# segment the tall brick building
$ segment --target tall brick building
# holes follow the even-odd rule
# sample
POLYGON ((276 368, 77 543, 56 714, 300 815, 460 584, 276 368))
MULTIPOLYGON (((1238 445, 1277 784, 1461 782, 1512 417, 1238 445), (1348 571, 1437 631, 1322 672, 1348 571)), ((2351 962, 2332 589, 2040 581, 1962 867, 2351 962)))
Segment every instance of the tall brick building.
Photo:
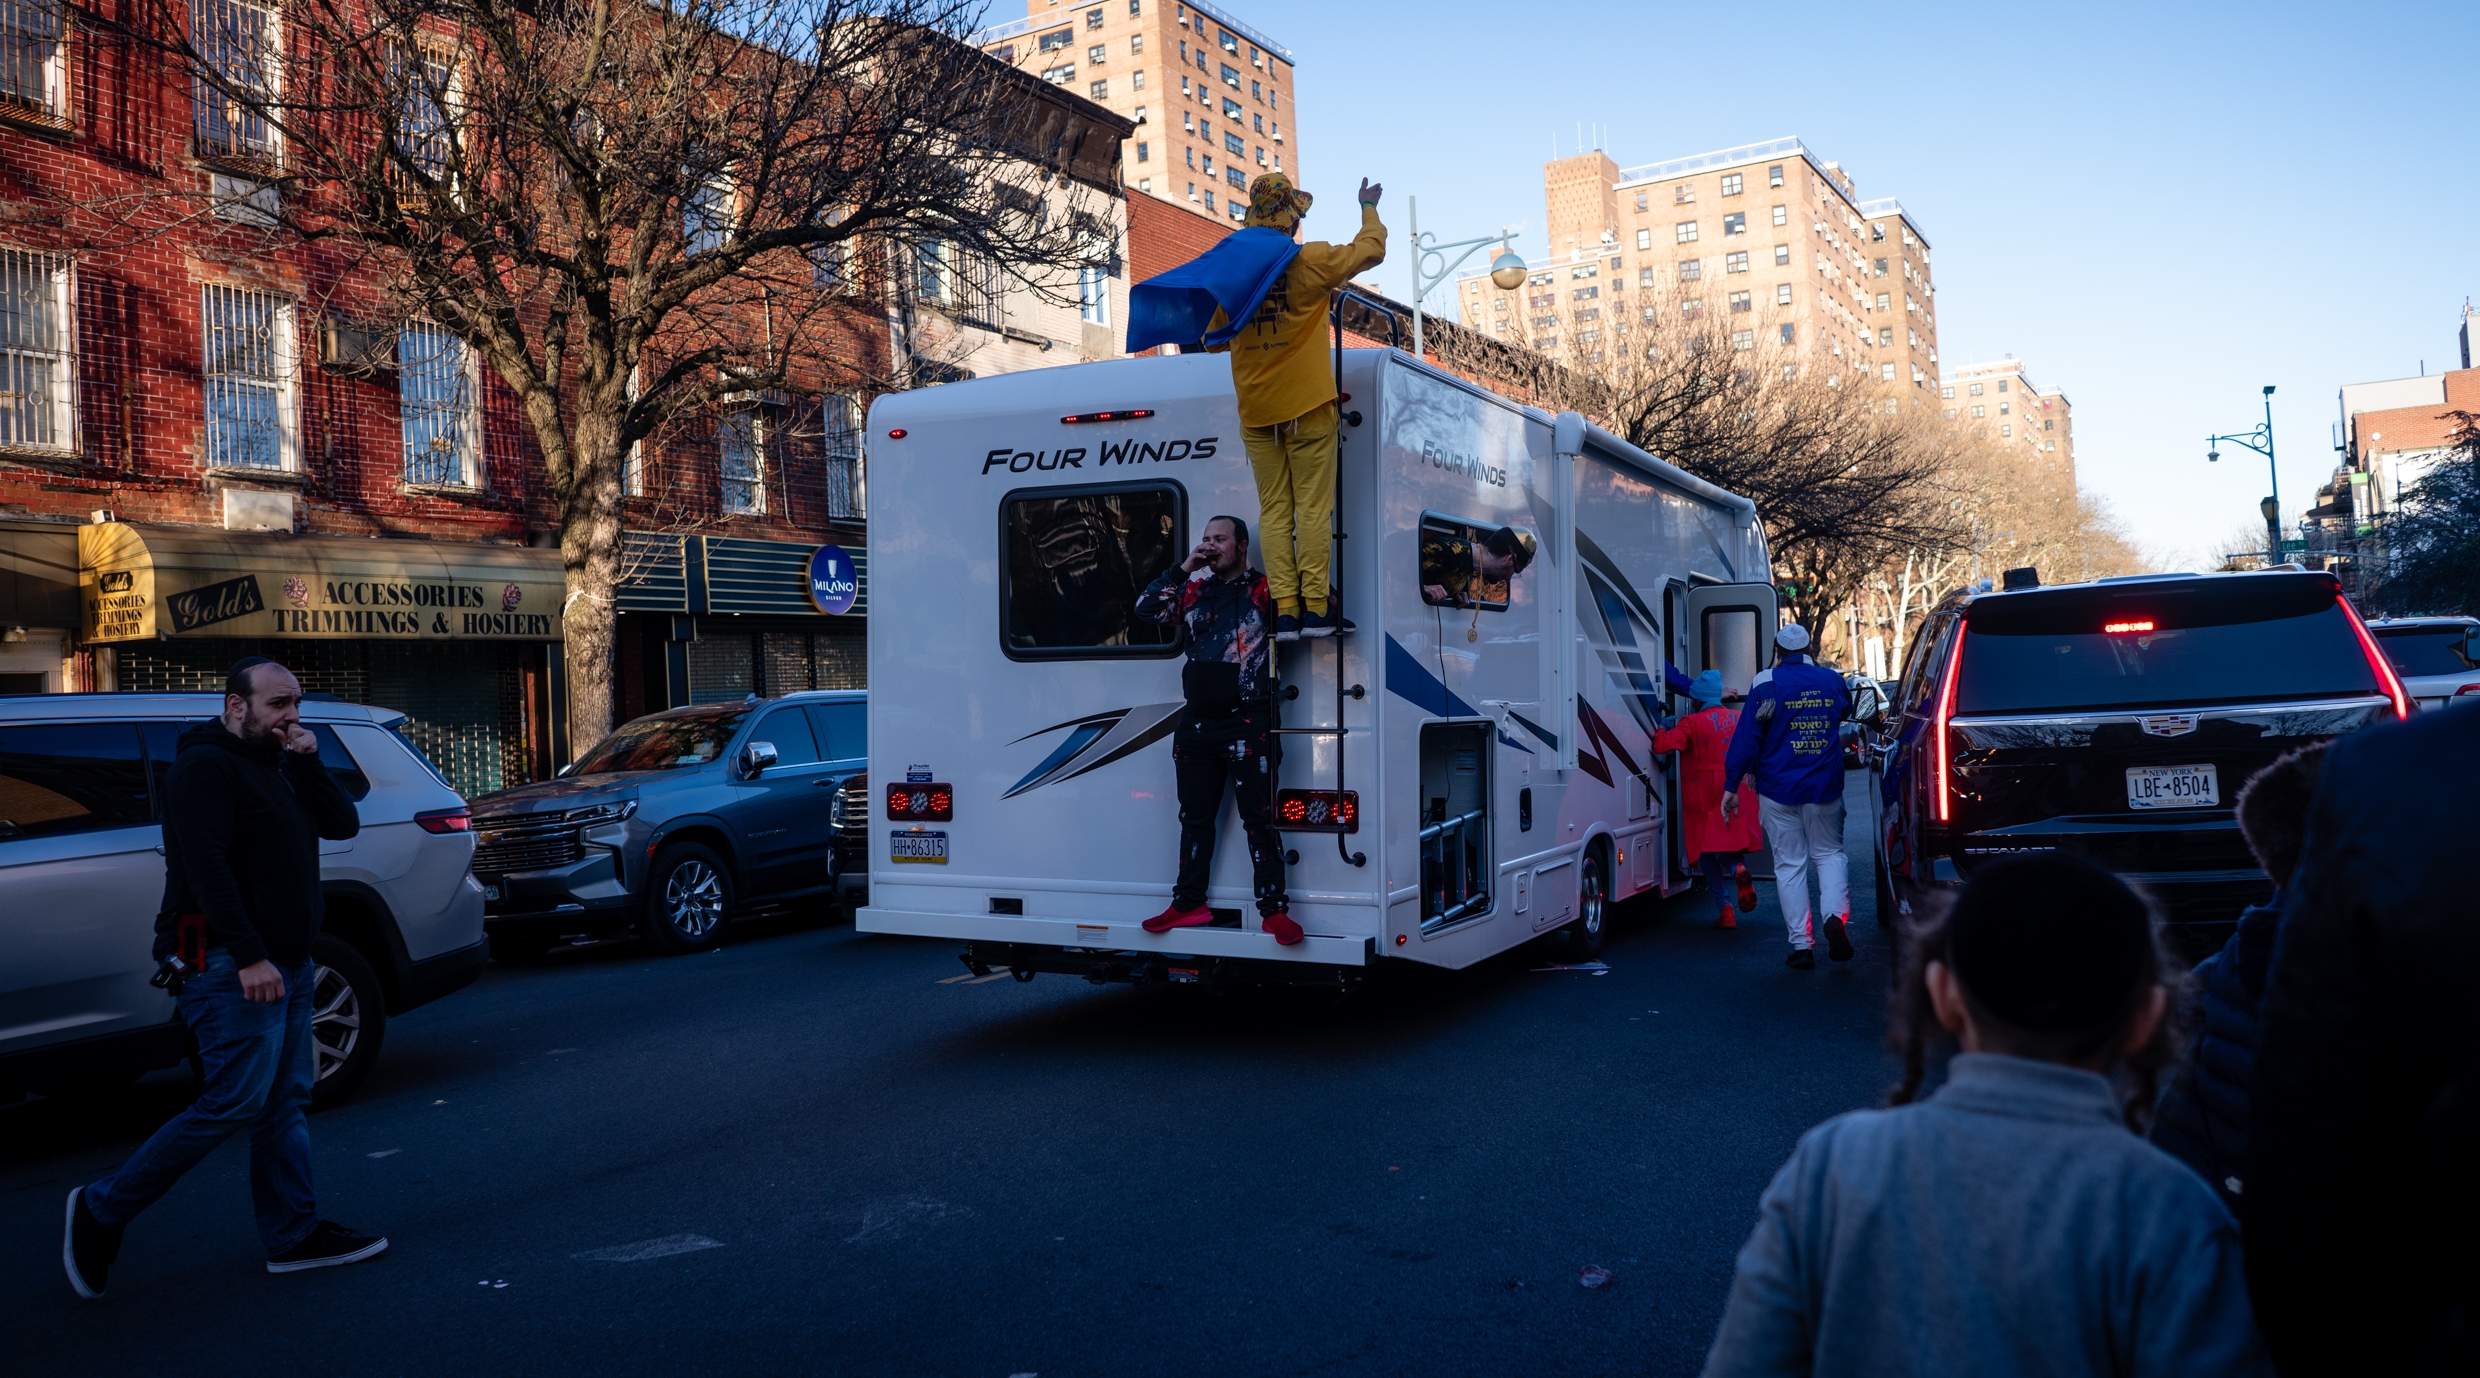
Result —
MULTIPOLYGON (((346 248, 272 242, 252 204, 283 151, 275 135, 193 95, 120 26, 140 22, 139 0, 102 0, 75 25, 57 0, 0 5, 0 620, 0 692, 213 688, 241 654, 269 653, 297 669, 308 689, 408 711, 410 733, 469 795, 549 773, 565 755, 559 611, 564 597, 547 473, 509 390, 452 337, 420 320, 387 326, 372 269, 346 248), (177 228, 106 251, 79 248, 76 207, 187 193, 201 212, 177 228)), ((620 642, 622 716, 672 704, 863 682, 862 604, 831 618, 809 602, 807 563, 821 544, 842 544, 866 561, 859 420, 866 397, 752 394, 643 443, 630 468, 620 642)), ((857 271, 837 338, 865 375, 890 373, 890 315, 876 276, 857 271)), ((271 29, 275 11, 250 0, 207 0, 271 29)))

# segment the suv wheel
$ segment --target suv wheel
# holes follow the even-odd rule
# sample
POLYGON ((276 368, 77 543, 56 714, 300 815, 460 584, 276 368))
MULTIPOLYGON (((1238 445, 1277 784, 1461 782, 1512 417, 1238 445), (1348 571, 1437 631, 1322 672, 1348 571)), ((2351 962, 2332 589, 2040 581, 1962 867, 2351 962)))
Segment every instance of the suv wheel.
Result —
POLYGON ((375 971, 359 951, 339 937, 322 934, 313 947, 313 1010, 311 1030, 316 1075, 311 1102, 312 1110, 329 1108, 350 1095, 378 1057, 386 1029, 385 995, 375 971))
POLYGON ((646 898, 647 911, 640 928, 649 945, 666 954, 687 954, 717 947, 732 916, 732 881, 728 870, 715 851, 692 841, 664 846, 651 868, 646 898))

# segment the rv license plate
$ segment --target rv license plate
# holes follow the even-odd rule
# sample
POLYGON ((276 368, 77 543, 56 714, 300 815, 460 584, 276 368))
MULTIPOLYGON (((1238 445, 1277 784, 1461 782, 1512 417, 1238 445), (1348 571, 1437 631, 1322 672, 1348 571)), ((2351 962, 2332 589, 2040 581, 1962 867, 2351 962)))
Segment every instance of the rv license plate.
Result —
POLYGON ((2197 765, 2128 767, 2126 773, 2129 806, 2135 809, 2152 809, 2217 806, 2219 801, 2216 767, 2209 764, 2197 765))
POLYGON ((890 834, 890 861, 896 863, 948 864, 948 834, 944 832, 908 831, 895 831, 890 834))

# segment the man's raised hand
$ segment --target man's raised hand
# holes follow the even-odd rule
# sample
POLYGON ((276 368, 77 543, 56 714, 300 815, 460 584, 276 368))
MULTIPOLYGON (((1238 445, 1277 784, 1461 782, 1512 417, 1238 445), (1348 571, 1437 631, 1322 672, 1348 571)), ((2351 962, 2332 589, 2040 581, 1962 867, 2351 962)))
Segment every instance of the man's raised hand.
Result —
POLYGON ((1358 194, 1358 201, 1365 206, 1374 206, 1378 204, 1383 194, 1382 184, 1373 183, 1364 177, 1361 182, 1358 194))

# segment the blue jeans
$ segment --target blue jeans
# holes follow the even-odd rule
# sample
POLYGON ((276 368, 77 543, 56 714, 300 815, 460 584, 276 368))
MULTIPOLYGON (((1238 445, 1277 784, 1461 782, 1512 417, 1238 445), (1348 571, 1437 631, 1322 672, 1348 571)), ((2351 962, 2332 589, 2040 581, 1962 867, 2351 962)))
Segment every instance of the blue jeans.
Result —
POLYGON ((1735 874, 1744 857, 1744 852, 1703 852, 1698 859, 1699 866, 1707 881, 1713 897, 1722 905, 1729 906, 1735 902, 1735 874))
POLYGON ((317 1223, 306 1112, 316 1075, 312 1033, 314 966, 280 967, 286 994, 274 1004, 251 1003, 243 997, 236 966, 224 948, 210 949, 204 971, 185 982, 179 1000, 181 1012, 198 1042, 206 1081, 196 1101, 158 1129, 118 1171, 84 1189, 86 1206, 99 1223, 121 1227, 170 1190, 177 1180, 241 1127, 250 1128, 252 1192, 258 1226, 270 1256, 294 1247, 317 1223))

